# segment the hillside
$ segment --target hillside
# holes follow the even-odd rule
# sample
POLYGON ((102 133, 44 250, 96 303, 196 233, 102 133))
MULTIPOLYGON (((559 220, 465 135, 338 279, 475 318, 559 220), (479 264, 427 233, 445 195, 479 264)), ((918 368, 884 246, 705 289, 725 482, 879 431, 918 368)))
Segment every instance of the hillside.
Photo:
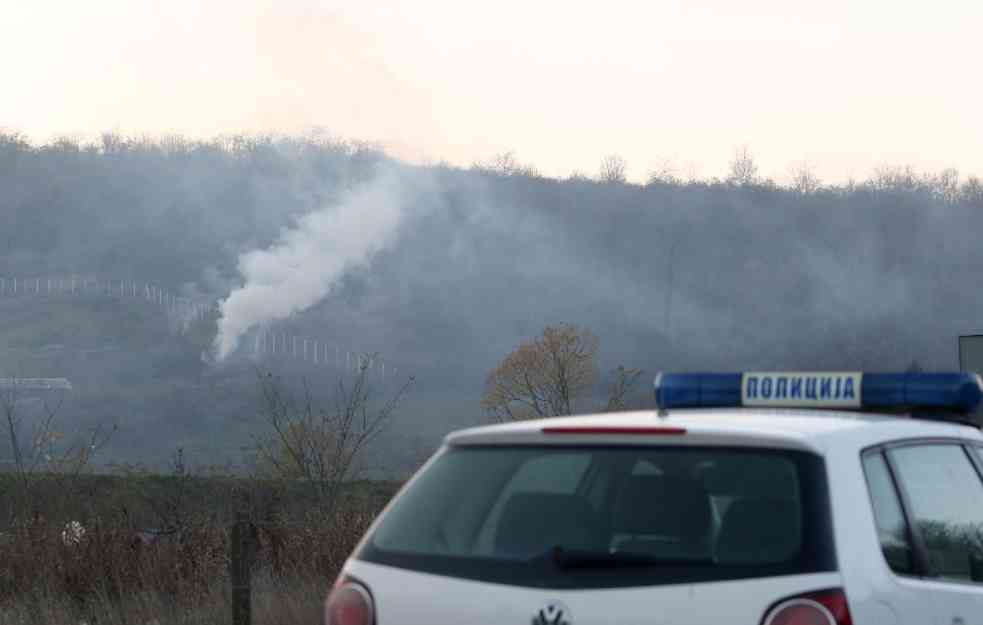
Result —
MULTIPOLYGON (((397 198, 404 214, 390 241, 366 263, 347 267, 309 309, 272 324, 267 331, 308 338, 337 353, 379 352, 403 375, 417 376, 413 391, 378 448, 394 465, 411 464, 409 448, 429 450, 447 430, 483 420, 478 402, 486 374, 507 351, 551 322, 568 321, 589 327, 600 337, 602 370, 624 364, 645 369, 645 378, 658 369, 795 368, 903 368, 916 360, 927 368, 954 367, 956 335, 980 330, 980 297, 972 287, 983 267, 983 250, 975 239, 983 196, 979 182, 917 175, 903 170, 883 171, 863 183, 795 191, 767 181, 658 181, 647 185, 539 178, 527 172, 406 165, 363 146, 305 139, 236 138, 208 143, 115 139, 93 147, 64 142, 35 147, 6 134, 0 140, 0 273, 20 279, 82 274, 162 286, 171 293, 197 301, 220 302, 245 281, 239 269, 245 254, 268 248, 315 210, 329 211, 355 189, 371 187, 384 168, 414 189, 397 198)), ((340 373, 321 361, 250 355, 254 334, 220 367, 201 357, 216 335, 214 317, 178 329, 159 308, 137 298, 12 297, 0 296, 0 372, 7 375, 70 377, 75 387, 63 414, 80 425, 114 417, 123 426, 107 454, 116 459, 162 462, 179 445, 210 459, 237 459, 255 426, 254 381, 256 365, 326 388, 340 373)), ((298 275, 316 275, 319 267, 295 266, 298 275)), ((635 400, 644 405, 647 387, 635 400)))

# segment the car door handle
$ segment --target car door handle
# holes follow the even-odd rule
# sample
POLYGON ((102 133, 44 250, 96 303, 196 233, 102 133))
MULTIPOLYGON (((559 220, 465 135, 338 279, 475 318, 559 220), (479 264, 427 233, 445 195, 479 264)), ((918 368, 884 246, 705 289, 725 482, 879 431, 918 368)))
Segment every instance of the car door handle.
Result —
POLYGON ((952 625, 965 625, 965 621, 962 617, 958 616, 954 616, 952 620, 952 625))

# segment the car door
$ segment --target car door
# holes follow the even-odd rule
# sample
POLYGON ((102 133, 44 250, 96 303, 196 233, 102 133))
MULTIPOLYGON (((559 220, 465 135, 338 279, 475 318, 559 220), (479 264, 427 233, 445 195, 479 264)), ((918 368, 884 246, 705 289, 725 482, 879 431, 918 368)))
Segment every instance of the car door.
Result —
POLYGON ((919 560, 928 578, 921 587, 930 593, 936 614, 936 622, 942 625, 983 625, 983 477, 977 451, 957 441, 935 441, 891 446, 886 453, 897 480, 903 504, 911 524, 919 560))
MULTIPOLYGON (((914 543, 916 537, 912 532, 898 490, 895 478, 882 448, 874 448, 866 451, 863 456, 863 467, 878 540, 883 557, 882 562, 866 562, 870 569, 863 573, 864 582, 869 583, 871 591, 868 603, 888 608, 894 616, 894 621, 903 625, 938 625, 934 604, 934 582, 925 578, 914 543)), ((876 607, 871 609, 873 614, 877 611, 876 607)))

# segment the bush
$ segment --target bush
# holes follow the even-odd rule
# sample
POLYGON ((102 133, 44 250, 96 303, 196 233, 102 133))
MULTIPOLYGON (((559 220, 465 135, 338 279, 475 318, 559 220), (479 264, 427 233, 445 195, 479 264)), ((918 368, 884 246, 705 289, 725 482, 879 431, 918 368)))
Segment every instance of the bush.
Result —
MULTIPOLYGON (((229 564, 231 525, 191 524, 165 532, 141 532, 121 522, 103 522, 98 519, 76 526, 40 516, 0 532, 0 623, 14 625, 100 623, 154 623, 158 625, 226 622, 230 621, 229 564)), ((375 497, 349 496, 333 515, 284 515, 274 518, 249 509, 248 517, 255 520, 253 558, 255 624, 317 622, 323 595, 384 502, 375 497)))

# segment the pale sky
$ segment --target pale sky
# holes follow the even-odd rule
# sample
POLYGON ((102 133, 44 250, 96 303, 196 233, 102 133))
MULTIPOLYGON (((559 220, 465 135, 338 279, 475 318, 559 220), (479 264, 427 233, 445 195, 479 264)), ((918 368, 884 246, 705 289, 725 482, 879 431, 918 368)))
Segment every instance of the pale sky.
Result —
POLYGON ((246 131, 302 132, 317 127, 339 136, 380 142, 399 157, 465 165, 507 150, 555 177, 577 170, 594 175, 604 154, 623 155, 635 181, 669 158, 680 175, 721 176, 738 145, 749 145, 764 174, 784 181, 792 164, 807 160, 825 181, 864 177, 877 166, 910 164, 932 172, 947 167, 983 176, 983 0, 700 0, 579 2, 575 0, 411 1, 217 0, 0 0, 0 127, 21 131, 38 142, 65 134, 89 137, 107 129, 136 134, 179 133, 195 137, 246 131))

